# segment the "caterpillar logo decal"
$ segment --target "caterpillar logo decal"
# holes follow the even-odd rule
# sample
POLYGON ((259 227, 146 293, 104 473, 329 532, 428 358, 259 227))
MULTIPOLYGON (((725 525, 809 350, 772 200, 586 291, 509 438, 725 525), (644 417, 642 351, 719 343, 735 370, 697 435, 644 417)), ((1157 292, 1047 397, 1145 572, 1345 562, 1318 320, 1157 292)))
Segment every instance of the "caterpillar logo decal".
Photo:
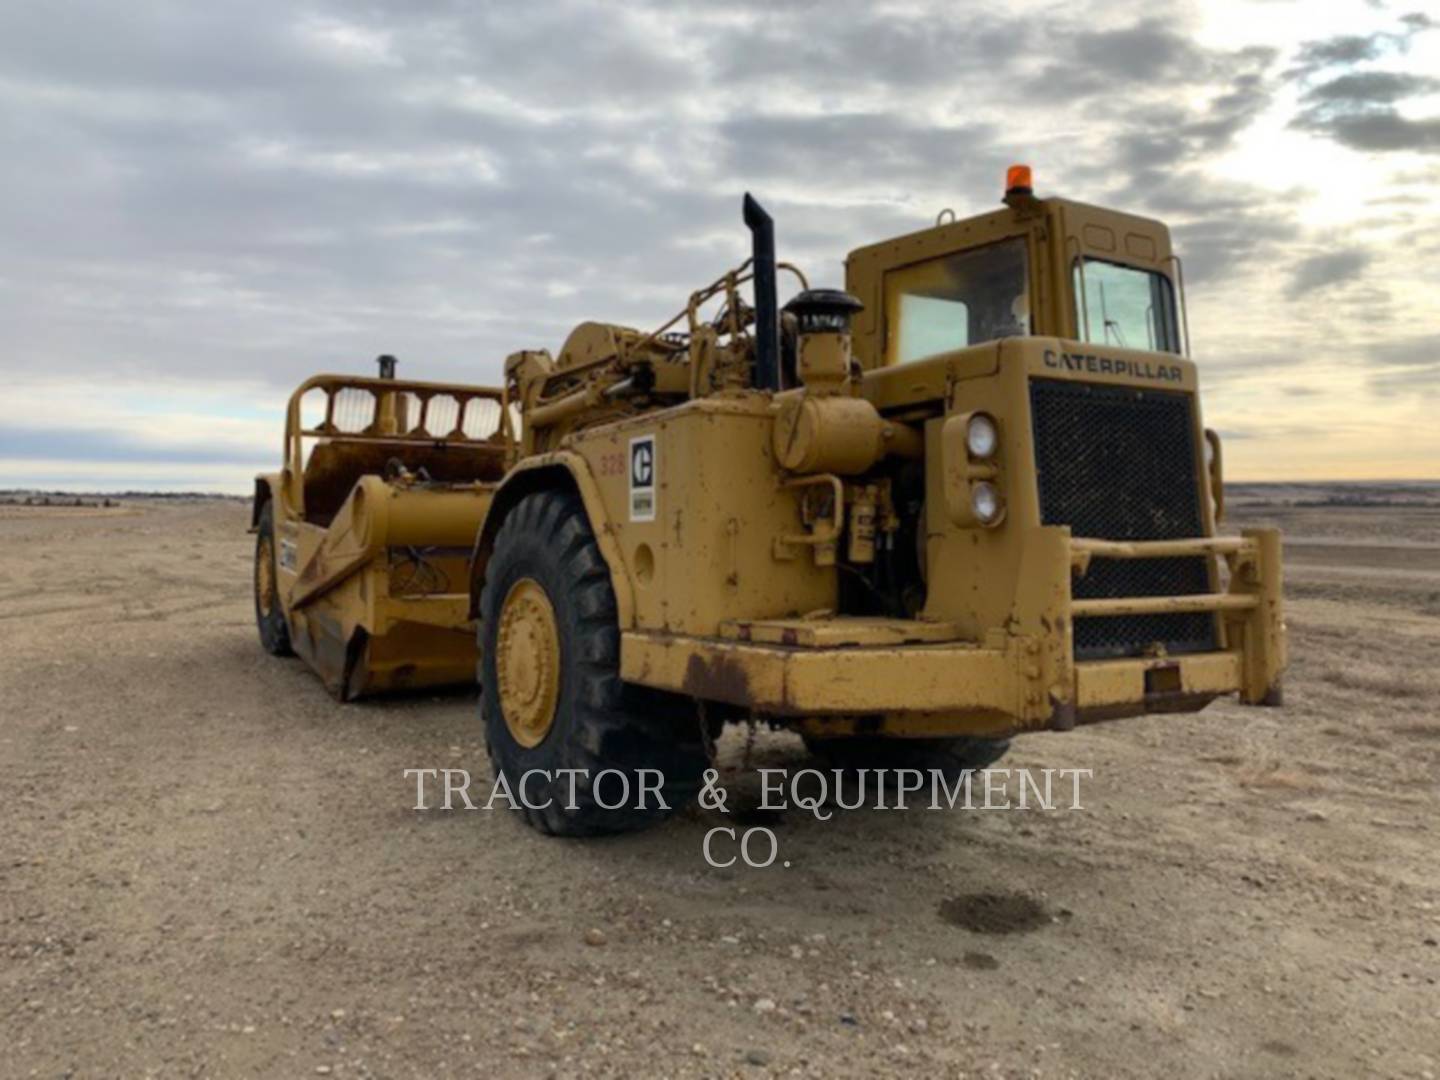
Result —
POLYGON ((1072 354, 1046 349, 1043 356, 1045 366, 1053 369, 1100 374, 1110 374, 1178 383, 1183 381, 1183 368, 1177 365, 1113 358, 1091 354, 1072 354))
POLYGON ((656 516, 656 483, 658 467, 654 434, 630 439, 629 447, 629 472, 630 518, 632 522, 654 521, 656 516))

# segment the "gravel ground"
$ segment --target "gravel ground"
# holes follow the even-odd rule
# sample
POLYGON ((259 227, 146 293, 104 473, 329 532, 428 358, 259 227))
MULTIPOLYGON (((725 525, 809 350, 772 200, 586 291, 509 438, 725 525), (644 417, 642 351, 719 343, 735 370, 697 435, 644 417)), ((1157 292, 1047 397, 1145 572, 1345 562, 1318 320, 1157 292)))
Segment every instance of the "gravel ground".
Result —
MULTIPOLYGON (((1150 718, 1022 739, 1004 765, 1094 769, 1077 812, 852 812, 822 822, 800 812, 738 815, 775 831, 780 855, 769 869, 710 869, 700 854, 705 831, 732 819, 696 807, 646 834, 582 843, 541 838, 504 811, 415 812, 412 767, 468 768, 482 797, 489 777, 470 692, 337 705, 300 663, 263 655, 251 619, 245 510, 238 502, 155 502, 109 510, 0 508, 0 755, 5 825, 0 843, 0 1074, 18 1076, 436 1076, 440 1075, 1432 1077, 1440 1073, 1440 870, 1435 863, 1440 766, 1440 512, 1424 509, 1288 510, 1293 665, 1285 710, 1246 710, 1220 702, 1198 716, 1150 718)), ((730 731, 720 745, 733 810, 753 802, 757 767, 803 767, 804 749, 791 735, 730 731)))

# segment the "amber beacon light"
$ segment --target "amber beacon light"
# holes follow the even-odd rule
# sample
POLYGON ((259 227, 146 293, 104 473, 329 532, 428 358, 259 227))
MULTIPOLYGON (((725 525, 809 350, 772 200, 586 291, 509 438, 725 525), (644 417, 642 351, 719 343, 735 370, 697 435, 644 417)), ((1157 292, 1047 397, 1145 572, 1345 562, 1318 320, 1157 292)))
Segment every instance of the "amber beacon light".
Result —
POLYGON ((1033 195, 1032 174, 1030 166, 1022 164, 1017 164, 1009 167, 1006 176, 1006 195, 1033 195))

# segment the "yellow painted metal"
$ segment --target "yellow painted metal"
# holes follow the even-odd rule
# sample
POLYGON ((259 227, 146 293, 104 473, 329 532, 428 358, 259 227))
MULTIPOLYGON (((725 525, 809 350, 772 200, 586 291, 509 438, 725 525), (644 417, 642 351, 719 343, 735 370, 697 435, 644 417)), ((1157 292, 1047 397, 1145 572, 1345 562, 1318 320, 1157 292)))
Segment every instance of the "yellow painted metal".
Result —
POLYGON ((1212 611, 1244 611, 1258 607, 1258 598, 1254 596, 1222 593, 1198 594, 1117 598, 1083 599, 1072 601, 1071 610, 1075 618, 1149 614, 1165 614, 1212 611))
MULTIPOLYGON (((288 598, 292 608, 304 606, 335 587, 394 547, 437 547, 464 549, 472 542, 487 508, 489 492, 485 489, 465 487, 435 490, 399 487, 371 474, 360 478, 309 558, 304 562, 288 598)), ((464 578, 454 583, 458 592, 464 578)))
MULTIPOLYGON (((864 303, 850 336, 833 328, 800 331, 794 314, 783 315, 789 389, 757 389, 748 262, 693 293, 679 314, 650 333, 596 322, 578 325, 557 355, 529 349, 508 358, 504 389, 317 376, 291 398, 283 473, 262 479, 256 490, 276 502, 277 584, 299 651, 333 683, 379 688, 470 673, 474 665, 473 621, 497 530, 524 497, 544 490, 578 495, 614 589, 623 680, 777 716, 811 733, 993 734, 1199 706, 1223 692, 1250 703, 1274 700, 1285 661, 1278 534, 1258 530, 1237 538, 1214 535, 1223 486, 1219 468, 1206 468, 1197 366, 1184 355, 1086 341, 1083 259, 1149 270, 1181 286, 1168 232, 1162 223, 1060 199, 1015 199, 1002 209, 860 248, 846 260, 846 287, 864 303), (1037 378, 1190 397, 1200 536, 1134 543, 1076 536, 1041 516, 1030 400, 1037 378), (940 259, 1008 242, 1025 253, 1025 288, 1011 309, 1030 332, 897 363, 897 282, 935 278, 940 259), (1077 619, 1193 611, 1214 612, 1222 634, 1214 653, 1077 662, 1073 643, 1077 619), (1103 559, 1203 559, 1210 583, 1200 595, 1075 599, 1071 580, 1103 559), (874 600, 857 583, 867 571, 896 565, 899 547, 919 574, 910 591, 874 600), (968 418, 981 410, 995 420, 999 443, 994 454, 972 461, 965 439, 968 418), (974 519, 970 498, 980 482, 993 485, 1004 515, 989 525, 974 519), (470 405, 498 411, 493 435, 467 436, 470 405), (347 431, 346 407, 369 396, 374 418, 347 431), (323 420, 302 424, 302 397, 324 394, 323 420), (637 491, 635 447, 644 446, 645 490, 637 491)), ((517 711, 516 739, 537 737, 553 689, 542 656, 554 624, 529 589, 516 592, 499 629, 514 647, 497 662, 517 711)))
MULTIPOLYGON (((621 674, 627 680, 696 697, 739 705, 783 716, 881 711, 887 709, 936 710, 960 706, 997 711, 1013 719, 1019 710, 1017 669, 1006 651, 962 644, 850 648, 799 648, 665 634, 633 632, 622 635, 621 674)), ((1041 726, 1045 717, 1036 714, 1026 726, 1041 726)))
POLYGON ((263 535, 259 538, 256 559, 256 597, 259 610, 262 615, 267 617, 273 613, 276 593, 273 540, 269 535, 263 535))
MULTIPOLYGON (((567 440, 567 449, 585 462, 579 473, 594 478, 594 493, 585 503, 592 529, 612 571, 622 627, 713 636, 724 619, 786 617, 834 607, 837 575, 834 565, 817 565, 808 548, 789 558, 777 558, 775 539, 808 534, 801 508, 807 487, 786 487, 788 477, 777 469, 770 448, 772 416, 768 394, 749 393, 696 399, 679 406, 578 432, 567 440), (629 502, 631 441, 653 437, 656 480, 654 518, 632 521, 629 502), (649 549, 654 566, 648 580, 634 571, 640 547, 649 549)), ((824 528, 835 523, 827 512, 824 528)))
POLYGON ((780 404, 773 435, 776 460, 788 471, 801 474, 830 473, 857 475, 869 469, 885 455, 887 425, 873 405, 864 399, 838 396, 816 397, 805 395, 789 397, 780 404))
POLYGON ((1141 559, 1206 555, 1232 555, 1255 552, 1255 545, 1241 537, 1199 537, 1186 539, 1151 541, 1112 541, 1080 538, 1072 539, 1071 548, 1077 559, 1096 557, 1119 559, 1141 559))
MULTIPOLYGON (((565 442, 593 464, 607 511, 596 530, 614 539, 628 568, 639 548, 657 553, 653 573, 643 585, 626 569, 637 603, 622 639, 622 674, 635 682, 784 715, 804 725, 806 709, 818 710, 832 727, 857 711, 896 734, 937 734, 1070 726, 1088 719, 1202 705, 1216 694, 1237 691, 1256 701, 1276 685, 1284 661, 1276 547, 1272 560, 1255 540, 1214 536, 1216 475, 1196 465, 1204 529, 1197 537, 1133 544, 1071 536, 1067 528, 1045 524, 1039 510, 1029 405, 1031 381, 1040 378, 1198 395, 1197 367, 1185 356, 1080 341, 1083 329, 1073 285, 1076 259, 1093 258, 1153 271, 1181 286, 1168 232, 1159 222, 1061 200, 1023 200, 1000 211, 860 248, 847 259, 847 289, 864 302, 850 349, 864 376, 842 379, 828 338, 799 343, 803 388, 770 395, 699 381, 687 402, 570 433, 565 442), (909 363, 887 366, 887 277, 891 272, 1007 240, 1022 242, 1030 269, 1026 302, 1031 335, 980 343, 909 363), (925 462, 920 559, 926 589, 917 618, 863 632, 855 619, 839 615, 838 543, 846 538, 846 505, 867 499, 873 470, 901 458, 925 462), (1225 629, 1220 651, 1196 656, 1077 663, 1074 656, 1074 622, 1120 612, 1214 611, 1225 629), (1174 558, 1206 559, 1213 591, 1198 596, 1074 600, 1070 578, 1097 559, 1174 558), (653 432, 663 467, 657 520, 634 523, 625 511, 625 472, 603 464, 626 438, 653 432), (965 419, 978 410, 996 419, 998 452, 984 461, 971 461, 964 445, 965 419), (1000 524, 985 528, 970 515, 969 490, 981 479, 996 486, 1006 511, 1000 524), (877 439, 875 417, 919 435, 905 454, 877 439), (762 434, 743 420, 762 408, 774 413, 773 462, 763 458, 762 434), (958 640, 927 645, 902 643, 941 625, 958 640), (1217 593, 1221 558, 1231 567, 1230 592, 1217 593)), ((896 515, 887 489, 877 488, 876 508, 864 516, 882 537, 896 515)), ((1204 461, 1200 409, 1192 409, 1196 463, 1204 461)), ((691 357, 722 346, 703 334, 691 357)), ((869 542, 855 549, 873 559, 869 542)))
POLYGON ((1288 663, 1287 644, 1283 612, 1283 582, 1281 566, 1281 539, 1279 530, 1274 528, 1245 529, 1241 535, 1256 545, 1256 558, 1236 568, 1231 588, 1254 598, 1259 602, 1247 618, 1231 620, 1232 636, 1238 636, 1243 643, 1245 661, 1240 696, 1242 703, 1261 704, 1278 699, 1281 674, 1288 663))
POLYGON ((822 396, 841 392, 849 378, 852 355, 850 334, 837 333, 811 333, 805 335, 797 351, 797 373, 809 394, 822 396))
POLYGON ((474 625, 469 614, 469 553, 496 484, 516 455, 510 415, 503 390, 453 384, 321 375, 305 381, 292 397, 287 412, 284 470, 257 480, 257 506, 269 502, 275 525, 275 581, 295 649, 341 699, 378 691, 471 681, 478 658, 474 625))
POLYGON ((467 592, 425 594, 417 597, 391 596, 375 600, 374 617, 377 626, 388 627, 403 623, 419 626, 424 625, 442 629, 467 628, 472 624, 468 613, 469 599, 467 592))
POLYGON ((959 639, 959 630, 954 624, 878 617, 844 616, 815 618, 760 620, 728 620, 720 624, 720 637, 730 640, 810 648, 826 648, 952 642, 959 639))
POLYGON ((1219 434, 1212 429, 1206 428, 1204 434, 1209 455, 1207 478, 1212 499, 1212 508, 1215 521, 1223 521, 1225 517, 1225 507, 1223 473, 1223 445, 1219 434))
POLYGON ((1076 703, 1082 717, 1095 712, 1145 701, 1147 696, 1146 673, 1174 670, 1176 689, 1167 692, 1184 697, 1209 698, 1234 691, 1240 683, 1244 656, 1235 650, 1156 660, 1121 660, 1088 662, 1078 665, 1076 675, 1076 703))
POLYGON ((496 630, 495 661, 501 712, 508 731, 520 746, 532 748, 543 742, 551 730, 560 689, 561 658, 559 636, 554 608, 543 587, 532 578, 522 578, 511 587, 503 601, 496 630))
MULTIPOLYGON (((1001 648, 961 643, 895 646, 838 647, 822 642, 808 648, 719 639, 692 639, 660 634, 628 633, 622 637, 622 675, 625 679, 711 700, 722 701, 801 721, 801 731, 833 734, 867 732, 903 737, 954 734, 989 734, 1057 726, 1053 702, 1032 700, 1032 655, 1024 643, 1008 639, 1001 648), (820 726, 804 724, 804 720, 824 719, 820 726)), ((1234 650, 1174 657, 1082 662, 1071 667, 1061 696, 1073 704, 1078 723, 1165 710, 1176 705, 1194 707, 1240 686, 1246 654, 1234 650), (1158 672, 1175 674, 1158 688, 1147 686, 1147 675, 1158 672)))

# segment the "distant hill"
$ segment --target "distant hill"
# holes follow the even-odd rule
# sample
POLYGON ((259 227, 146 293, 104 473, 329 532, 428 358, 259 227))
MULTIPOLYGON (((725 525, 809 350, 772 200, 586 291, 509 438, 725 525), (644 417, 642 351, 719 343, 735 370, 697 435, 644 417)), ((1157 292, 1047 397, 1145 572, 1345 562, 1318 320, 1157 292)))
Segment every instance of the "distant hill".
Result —
POLYGON ((218 493, 147 491, 99 492, 48 491, 35 489, 0 489, 0 506, 33 506, 98 508, 118 506, 127 501, 148 500, 204 501, 246 501, 250 497, 218 493))
POLYGON ((1278 506, 1356 508, 1440 507, 1440 481, 1354 481, 1301 483, 1285 482, 1251 483, 1226 483, 1225 488, 1226 502, 1235 506, 1278 506))

